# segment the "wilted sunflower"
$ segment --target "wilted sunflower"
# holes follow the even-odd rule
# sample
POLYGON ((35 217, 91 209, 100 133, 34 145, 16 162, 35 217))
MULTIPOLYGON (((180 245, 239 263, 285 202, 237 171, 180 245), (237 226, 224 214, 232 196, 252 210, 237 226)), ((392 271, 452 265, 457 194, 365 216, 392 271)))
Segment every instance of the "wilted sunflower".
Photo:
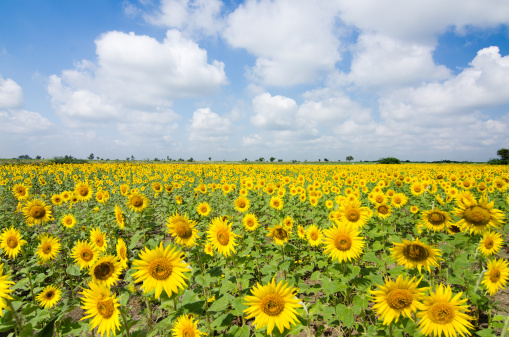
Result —
POLYGON ((72 250, 71 255, 74 259, 75 263, 77 263, 80 268, 81 269, 85 268, 89 268, 94 265, 99 257, 100 253, 96 246, 89 243, 89 242, 78 240, 72 250))
POLYGON ((455 207, 454 214, 462 219, 457 224, 463 226, 473 234, 481 234, 485 231, 491 228, 498 228, 502 222, 505 214, 501 211, 493 208, 494 206, 494 201, 488 202, 482 198, 478 203, 477 201, 462 203, 458 203, 458 208, 455 207))
POLYGON ((209 215, 211 211, 211 209, 210 205, 206 202, 203 202, 199 204, 196 209, 197 213, 204 217, 209 215))
POLYGON ((91 187, 85 182, 79 182, 75 187, 74 192, 74 196, 76 196, 79 202, 80 201, 87 201, 91 199, 93 195, 93 191, 91 187))
POLYGON ((107 247, 107 243, 106 234, 101 232, 101 230, 98 226, 98 228, 92 229, 90 231, 90 242, 98 248, 102 252, 106 251, 107 247))
POLYGON ((422 278, 416 281, 416 277, 411 278, 409 277, 405 278, 400 274, 395 281, 388 278, 385 280, 383 285, 377 285, 378 289, 374 291, 370 291, 372 299, 374 303, 373 309, 383 320, 383 325, 389 325, 393 320, 397 323, 400 317, 400 316, 412 318, 412 313, 415 313, 419 308, 427 290, 426 288, 417 288, 422 278))
POLYGON ((92 330, 97 327, 97 331, 102 337, 105 333, 109 337, 111 332, 115 335, 117 330, 120 329, 120 324, 119 317, 120 313, 118 308, 120 305, 115 293, 112 296, 110 289, 106 285, 89 282, 88 285, 90 289, 84 289, 78 294, 82 295, 81 300, 83 305, 81 308, 85 310, 86 316, 81 319, 82 320, 93 318, 89 323, 91 331, 92 330))
POLYGON ((268 228, 269 232, 267 235, 268 237, 272 237, 276 245, 284 245, 289 240, 291 232, 291 228, 287 226, 283 223, 280 223, 268 228))
POLYGON ((483 278, 482 283, 486 288, 491 296, 495 295, 500 289, 504 289, 508 281, 509 277, 509 264, 505 259, 501 258, 499 259, 495 259, 488 261, 487 270, 483 278))
POLYGON ((167 232, 171 234, 175 238, 175 242, 180 245, 190 247, 194 246, 198 237, 198 231, 195 227, 197 222, 189 219, 186 214, 180 215, 176 212, 167 219, 167 232))
POLYGON ((115 205, 115 210, 114 208, 115 215, 115 219, 117 224, 120 229, 124 229, 125 225, 125 221, 122 211, 118 205, 115 205))
POLYGON ((338 209, 337 213, 339 217, 336 221, 338 224, 351 225, 360 228, 364 227, 366 223, 372 215, 371 210, 367 207, 362 207, 361 201, 356 199, 352 200, 345 200, 338 209))
POLYGON ((137 193, 131 193, 128 197, 128 198, 127 204, 130 210, 137 212, 142 212, 148 205, 148 200, 143 194, 137 193))
POLYGON ((307 230, 307 239, 310 245, 313 247, 321 245, 323 242, 323 235, 321 230, 316 224, 312 224, 307 230))
POLYGON ((193 315, 184 314, 179 317, 178 318, 172 330, 173 337, 198 337, 202 335, 207 335, 201 332, 197 327, 198 321, 194 321, 193 315))
POLYGON ((244 216, 242 221, 245 229, 249 231, 254 231, 259 225, 258 219, 257 218, 254 214, 250 213, 249 213, 244 216))
POLYGON ((16 258, 20 251, 22 246, 27 243, 24 239, 23 241, 20 231, 11 226, 9 229, 4 229, 1 236, 0 243, 0 248, 3 248, 4 254, 10 258, 16 258))
POLYGON ((440 250, 427 245, 421 242, 420 242, 418 238, 415 241, 403 240, 403 243, 392 243, 395 245, 391 249, 391 256, 398 264, 403 266, 408 269, 418 268, 420 274, 423 266, 428 272, 431 272, 430 265, 438 267, 438 260, 441 260, 440 256, 441 256, 440 250))
POLYGON ((4 264, 0 264, 0 316, 4 317, 3 316, 3 309, 7 309, 7 303, 5 303, 5 300, 12 300, 12 297, 8 294, 10 293, 15 291, 9 288, 15 283, 9 280, 11 274, 3 275, 3 268, 4 264))
POLYGON ((277 196, 273 196, 272 198, 271 196, 270 204, 269 202, 270 207, 275 208, 273 209, 279 210, 283 209, 284 204, 282 199, 277 196))
POLYGON ((97 284, 104 284, 109 287, 110 287, 117 283, 122 269, 121 265, 117 257, 112 255, 105 255, 101 256, 89 270, 89 273, 92 278, 92 281, 97 284))
POLYGON ((428 230, 437 231, 441 231, 445 228, 449 227, 451 224, 451 218, 448 212, 443 211, 436 209, 426 211, 421 214, 423 222, 428 230))
POLYGON ((62 218, 61 222, 64 227, 68 228, 72 228, 75 226, 76 222, 76 221, 75 217, 71 214, 67 214, 62 218))
POLYGON ((36 299, 39 304, 39 306, 45 309, 54 307, 60 299, 62 293, 61 289, 55 286, 51 285, 44 287, 42 291, 36 296, 36 299))
POLYGON ((244 303, 250 307, 244 310, 247 315, 246 319, 254 318, 254 326, 258 329, 267 327, 267 334, 271 335, 275 325, 279 330, 281 334, 285 329, 289 329, 291 325, 297 323, 299 314, 295 309, 302 307, 300 299, 296 297, 298 289, 290 286, 282 281, 276 284, 274 277, 271 282, 263 286, 259 283, 252 288, 250 295, 244 297, 244 303))
POLYGON ((33 199, 23 207, 23 213, 26 221, 29 226, 41 224, 48 222, 52 219, 51 214, 52 216, 51 206, 45 204, 44 201, 37 199, 33 199))
POLYGON ((236 245, 235 240, 236 234, 234 234, 227 220, 224 220, 220 217, 216 217, 211 223, 207 232, 208 240, 219 253, 226 257, 231 255, 232 252, 236 253, 234 246, 236 245))
POLYGON ((169 298, 174 293, 178 293, 179 288, 183 289, 187 286, 185 280, 189 278, 185 274, 190 272, 189 265, 183 261, 183 254, 177 247, 169 245, 164 249, 162 241, 159 246, 152 250, 145 247, 139 254, 140 260, 134 260, 131 268, 137 270, 133 275, 136 283, 143 282, 142 288, 145 294, 155 289, 155 298, 158 299, 164 289, 169 298))
POLYGON ((483 237, 479 244, 478 251, 479 249, 486 258, 494 254, 498 253, 504 242, 501 234, 496 232, 488 231, 483 234, 483 237))
POLYGON ((234 207, 237 211, 242 213, 248 210, 250 206, 250 200, 247 198, 243 196, 239 196, 234 202, 234 207))
POLYGON ((323 232, 325 236, 324 243, 325 244, 324 253, 328 254, 333 260, 337 259, 340 263, 344 261, 348 262, 359 257, 364 247, 365 243, 363 238, 358 235, 362 232, 359 229, 351 225, 346 225, 340 224, 324 230, 323 232))
POLYGON ((435 293, 431 292, 424 300, 419 312, 417 313, 417 317, 420 318, 418 325, 424 335, 442 336, 442 332, 447 337, 456 336, 458 333, 463 336, 472 334, 467 329, 473 329, 473 325, 468 321, 474 318, 464 313, 469 310, 468 305, 463 305, 468 299, 460 299, 463 293, 459 293, 453 297, 453 294, 450 286, 439 285, 435 293))
POLYGON ((122 238, 118 238, 116 247, 117 257, 119 261, 122 268, 123 269, 127 269, 127 264, 128 260, 127 253, 127 249, 126 244, 122 238))
POLYGON ((43 234, 39 237, 40 243, 37 249, 36 253, 43 262, 46 262, 52 259, 56 258, 60 251, 61 245, 58 238, 56 238, 46 233, 47 234, 43 234))
POLYGON ((20 201, 27 199, 29 195, 28 191, 28 187, 27 187, 23 184, 16 184, 12 187, 12 191, 17 200, 20 201))

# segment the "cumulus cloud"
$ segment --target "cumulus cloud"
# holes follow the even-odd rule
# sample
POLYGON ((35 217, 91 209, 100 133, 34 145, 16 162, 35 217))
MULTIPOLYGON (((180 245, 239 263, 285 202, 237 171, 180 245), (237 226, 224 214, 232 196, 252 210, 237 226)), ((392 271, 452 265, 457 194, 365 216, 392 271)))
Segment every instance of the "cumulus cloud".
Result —
POLYGON ((13 80, 9 78, 5 79, 0 75, 0 109, 5 109, 20 108, 23 104, 24 99, 23 98, 23 91, 21 87, 13 80))
POLYGON ((189 136, 189 140, 193 142, 202 142, 206 143, 215 142, 220 142, 228 140, 229 135, 231 131, 231 121, 227 118, 219 116, 217 113, 212 112, 210 108, 201 108, 194 111, 191 123, 188 128, 190 133, 189 136))
POLYGON ((293 99, 286 97, 277 95, 272 97, 269 93, 264 93, 255 97, 252 102, 254 114, 251 118, 251 123, 254 125, 263 129, 272 130, 278 130, 293 129, 297 126, 295 118, 298 110, 297 103, 293 99))
POLYGON ((223 4, 221 0, 162 0, 160 7, 155 13, 145 14, 144 17, 146 21, 155 25, 163 26, 172 28, 176 28, 192 34, 199 33, 209 36, 216 35, 222 26, 222 19, 220 15, 223 4))
POLYGON ((339 47, 340 43, 334 34, 334 21, 336 10, 334 3, 325 1, 313 2, 302 0, 286 0, 264 1, 248 0, 229 15, 223 36, 230 45, 236 48, 244 48, 250 53, 257 57, 255 65, 249 69, 248 75, 252 80, 267 85, 285 86, 313 82, 321 72, 331 70, 340 59, 339 47))
POLYGON ((207 60, 207 52, 199 47, 196 43, 183 37, 179 31, 169 29, 162 43, 149 36, 114 31, 103 34, 96 41, 97 63, 86 61, 77 64, 75 69, 62 71, 61 76, 53 75, 49 78, 48 91, 52 98, 52 103, 59 115, 66 121, 74 125, 82 121, 103 121, 119 119, 132 111, 155 112, 170 108, 174 99, 186 97, 200 97, 213 93, 226 83, 223 63, 214 60, 209 64, 207 60))

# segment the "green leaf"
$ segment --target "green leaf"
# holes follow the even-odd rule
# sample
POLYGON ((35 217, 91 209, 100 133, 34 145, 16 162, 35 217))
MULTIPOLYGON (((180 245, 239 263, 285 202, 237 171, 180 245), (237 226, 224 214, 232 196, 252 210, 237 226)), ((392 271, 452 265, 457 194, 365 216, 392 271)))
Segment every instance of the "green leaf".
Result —
POLYGON ((234 298, 231 294, 226 294, 221 297, 212 303, 213 304, 209 307, 209 311, 214 311, 218 312, 223 311, 233 302, 234 298))
POLYGON ((369 300, 367 296, 365 295, 359 295, 357 293, 354 297, 353 302, 353 304, 360 307, 360 308, 365 309, 367 308, 369 304, 369 300))
POLYGON ((284 263, 280 264, 280 270, 287 271, 288 271, 292 262, 293 261, 285 261, 284 263))
POLYGON ((262 273, 266 275, 271 275, 276 273, 277 271, 277 266, 275 265, 265 265, 261 270, 262 273))
POLYGON ((481 337, 486 337, 495 336, 495 332, 490 328, 486 329, 485 329, 478 331, 476 331, 476 334, 481 337))
POLYGON ((248 325, 245 325, 239 329, 235 332, 233 336, 236 337, 249 337, 250 335, 250 329, 248 325))
POLYGON ((349 328, 351 328, 354 322, 354 313, 352 309, 352 308, 347 307, 341 314, 340 317, 341 321, 349 328))
POLYGON ((347 286, 346 284, 337 282, 327 282, 322 288, 322 289, 327 295, 331 295, 346 290, 347 286))
POLYGON ((244 312, 244 310, 248 308, 248 306, 243 303, 243 299, 239 297, 237 298, 235 298, 233 302, 234 313, 238 316, 242 316, 244 312))
POLYGON ((229 313, 221 315, 217 318, 211 323, 211 327, 217 330, 222 330, 230 326, 231 324, 235 318, 235 316, 230 313, 229 313))
POLYGON ((33 336, 35 337, 51 337, 53 336, 54 326, 55 321, 60 317, 57 315, 51 319, 50 320, 43 329, 41 329, 38 333, 33 336))
POLYGON ((313 272, 312 276, 311 274, 310 280, 320 280, 321 278, 321 273, 320 271, 316 271, 314 272, 313 272))
POLYGON ((364 261, 373 263, 378 264, 380 263, 380 259, 373 253, 371 252, 367 252, 369 253, 364 254, 363 259, 364 261))
POLYGON ((20 337, 30 337, 34 335, 34 333, 33 328, 31 323, 30 323, 23 325, 23 329, 20 334, 20 337))

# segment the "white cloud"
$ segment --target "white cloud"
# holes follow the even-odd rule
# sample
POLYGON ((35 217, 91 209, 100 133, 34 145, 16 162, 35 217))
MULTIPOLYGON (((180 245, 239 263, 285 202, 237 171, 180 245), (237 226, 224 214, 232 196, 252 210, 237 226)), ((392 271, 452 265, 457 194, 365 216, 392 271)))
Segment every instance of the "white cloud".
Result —
POLYGON ((61 76, 52 75, 49 80, 48 91, 52 97, 52 102, 58 114, 67 122, 76 125, 81 121, 106 121, 114 119, 121 120, 123 116, 133 111, 157 112, 171 107, 173 99, 185 97, 198 97, 208 95, 218 90, 226 81, 223 62, 213 61, 210 65, 207 60, 207 52, 199 47, 195 42, 185 38, 177 30, 169 30, 162 42, 148 36, 114 31, 103 34, 96 41, 97 63, 83 61, 76 65, 76 69, 63 71, 61 76))
POLYGON ((249 71, 248 75, 252 80, 267 85, 285 86, 311 82, 315 81, 321 72, 331 70, 340 59, 339 48, 339 40, 333 35, 334 19, 336 12, 335 5, 328 1, 312 2, 305 0, 288 0, 262 1, 248 0, 229 15, 223 36, 229 44, 236 48, 243 48, 257 57, 256 63, 249 71))
POLYGON ((147 22, 157 25, 175 28, 191 33, 201 33, 208 36, 215 36, 222 27, 222 21, 220 14, 223 3, 218 0, 162 0, 159 11, 155 13, 145 15, 144 17, 147 22))
POLYGON ((23 92, 22 88, 13 80, 9 78, 5 79, 0 75, 0 109, 7 109, 18 108, 22 107, 23 103, 24 103, 23 92))
POLYGON ((217 113, 212 112, 210 108, 202 108, 195 111, 194 110, 193 117, 189 126, 189 140, 193 142, 203 142, 204 144, 212 142, 220 142, 228 140, 231 130, 231 121, 227 118, 219 116, 217 113))
POLYGON ((295 120, 298 109, 297 103, 293 99, 286 97, 277 95, 272 97, 268 92, 255 97, 253 100, 253 106, 254 114, 251 118, 251 123, 254 125, 263 129, 272 130, 284 130, 295 129, 296 125, 296 120, 295 120))
POLYGON ((0 109, 0 131, 5 134, 22 134, 29 135, 50 129, 52 127, 52 123, 38 113, 21 109, 11 109, 13 110, 1 111, 0 109))

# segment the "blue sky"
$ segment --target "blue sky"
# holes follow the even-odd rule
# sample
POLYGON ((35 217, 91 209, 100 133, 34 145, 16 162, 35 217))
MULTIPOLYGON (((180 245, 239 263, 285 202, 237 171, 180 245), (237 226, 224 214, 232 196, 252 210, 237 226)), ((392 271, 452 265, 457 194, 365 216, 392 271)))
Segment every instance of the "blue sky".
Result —
POLYGON ((438 160, 485 161, 496 156, 497 149, 509 146, 509 2, 468 0, 431 1, 325 0, 319 2, 306 0, 240 1, 225 0, 13 1, 0 1, 0 158, 11 158, 26 154, 48 158, 66 155, 84 158, 93 153, 101 158, 124 159, 133 155, 138 159, 151 158, 235 160, 277 157, 286 160, 343 160, 351 154, 356 160, 372 160, 392 156, 405 160, 438 160))

